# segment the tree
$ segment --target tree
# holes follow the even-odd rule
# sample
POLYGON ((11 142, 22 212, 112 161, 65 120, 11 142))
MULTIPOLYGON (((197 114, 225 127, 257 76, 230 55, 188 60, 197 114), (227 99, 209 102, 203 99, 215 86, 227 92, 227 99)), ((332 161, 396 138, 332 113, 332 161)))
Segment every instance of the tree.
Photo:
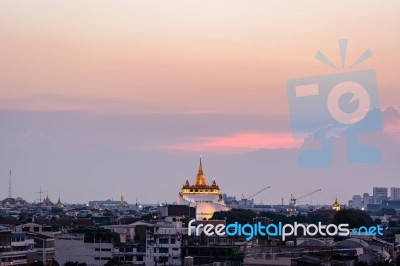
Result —
POLYGON ((253 223, 253 219, 257 216, 255 212, 251 210, 243 209, 233 209, 229 211, 225 211, 215 212, 213 215, 211 219, 214 220, 226 220, 227 225, 228 224, 237 222, 240 224, 244 224, 248 223, 252 224, 253 223))
POLYGON ((333 223, 337 225, 342 224, 349 224, 350 229, 351 228, 358 228, 362 226, 364 226, 368 227, 374 225, 374 223, 370 216, 365 212, 363 211, 352 209, 344 209, 344 210, 337 211, 333 219, 333 223))
POLYGON ((233 247, 232 253, 230 257, 230 260, 233 261, 239 261, 243 262, 244 257, 244 253, 237 247, 235 247, 234 249, 233 247))
POLYGON ((112 259, 108 261, 105 265, 105 266, 109 266, 122 265, 123 263, 116 258, 112 258, 112 259))

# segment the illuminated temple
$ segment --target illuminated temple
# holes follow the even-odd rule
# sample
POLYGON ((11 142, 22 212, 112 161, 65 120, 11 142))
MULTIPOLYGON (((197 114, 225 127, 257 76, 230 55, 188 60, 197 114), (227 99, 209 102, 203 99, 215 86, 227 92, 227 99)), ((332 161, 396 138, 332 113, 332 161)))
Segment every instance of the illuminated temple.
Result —
POLYGON ((190 185, 188 178, 180 191, 178 199, 178 204, 190 205, 192 207, 196 207, 196 220, 210 219, 215 211, 225 211, 230 209, 225 205, 223 197, 217 184, 214 179, 210 186, 207 183, 206 178, 203 172, 201 157, 200 162, 199 168, 194 184, 190 185))

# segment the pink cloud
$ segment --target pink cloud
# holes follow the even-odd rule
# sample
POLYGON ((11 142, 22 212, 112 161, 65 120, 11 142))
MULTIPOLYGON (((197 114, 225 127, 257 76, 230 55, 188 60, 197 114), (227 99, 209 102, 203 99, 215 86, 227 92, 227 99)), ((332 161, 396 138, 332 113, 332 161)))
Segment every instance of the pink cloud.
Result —
POLYGON ((386 124, 383 129, 384 133, 394 135, 400 134, 400 121, 396 122, 398 123, 386 124))
POLYGON ((213 137, 201 137, 195 138, 191 141, 166 145, 155 148, 157 149, 181 152, 205 152, 228 153, 237 153, 250 151, 260 149, 300 148, 304 141, 294 139, 291 133, 271 133, 247 132, 245 133, 239 133, 231 136, 213 137))
POLYGON ((398 108, 392 107, 388 107, 382 112, 384 123, 383 133, 390 136, 399 141, 400 141, 400 112, 398 108))

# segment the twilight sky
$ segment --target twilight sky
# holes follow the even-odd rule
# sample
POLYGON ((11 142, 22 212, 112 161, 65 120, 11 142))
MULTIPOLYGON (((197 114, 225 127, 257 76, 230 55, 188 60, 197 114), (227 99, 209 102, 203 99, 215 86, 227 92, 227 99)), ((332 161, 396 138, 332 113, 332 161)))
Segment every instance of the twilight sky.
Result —
POLYGON ((238 196, 251 194, 261 187, 271 185, 272 189, 256 197, 256 202, 275 203, 289 200, 290 194, 300 195, 319 188, 324 191, 313 196, 313 202, 331 203, 337 193, 339 201, 347 201, 352 195, 372 191, 372 186, 399 186, 400 115, 396 108, 400 106, 400 1, 353 1, 222 1, 0 1, 0 199, 8 194, 8 171, 13 170, 13 195, 34 201, 41 185, 55 201, 59 194, 67 202, 85 202, 91 199, 119 198, 122 194, 131 202, 174 201, 185 178, 194 179, 200 154, 204 155, 204 170, 209 179, 215 178, 224 193, 238 196), (348 67, 369 47, 374 56, 351 70, 376 69, 380 101, 385 123, 384 132, 365 136, 366 140, 377 145, 382 151, 382 163, 374 165, 348 165, 343 158, 345 146, 342 138, 336 141, 334 166, 329 169, 298 169, 296 159, 303 141, 293 138, 290 129, 286 89, 286 79, 348 71, 348 67), (314 59, 316 52, 321 50, 335 65, 340 65, 340 55, 337 41, 340 37, 349 39, 345 69, 334 70, 314 59))

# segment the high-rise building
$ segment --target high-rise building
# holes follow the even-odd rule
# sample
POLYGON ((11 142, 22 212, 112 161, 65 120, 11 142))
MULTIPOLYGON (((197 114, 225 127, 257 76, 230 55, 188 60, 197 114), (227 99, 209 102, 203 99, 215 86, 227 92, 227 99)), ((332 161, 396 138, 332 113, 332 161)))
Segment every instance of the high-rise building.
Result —
POLYGON ((353 195, 352 200, 350 201, 351 203, 349 207, 356 209, 361 209, 362 207, 362 197, 359 195, 353 195))
POLYGON ((386 187, 374 187, 373 189, 373 193, 374 203, 377 204, 381 204, 383 200, 388 200, 388 188, 386 187))
POLYGON ((365 210, 367 210, 367 205, 372 203, 373 201, 372 197, 368 194, 370 193, 364 193, 363 196, 363 207, 361 207, 365 210))
POLYGON ((398 187, 391 187, 390 194, 390 200, 400 200, 400 188, 398 187))

